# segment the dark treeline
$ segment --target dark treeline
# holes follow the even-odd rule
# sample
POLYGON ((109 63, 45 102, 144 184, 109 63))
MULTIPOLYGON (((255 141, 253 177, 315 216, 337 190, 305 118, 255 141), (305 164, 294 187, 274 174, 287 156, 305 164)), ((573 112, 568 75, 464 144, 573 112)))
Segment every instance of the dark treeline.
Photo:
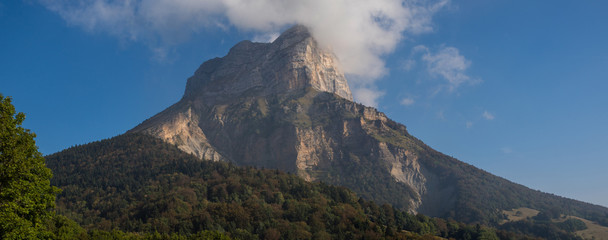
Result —
MULTIPOLYGON (((310 183, 294 175, 274 170, 237 167, 229 163, 202 161, 181 151, 174 146, 148 136, 128 134, 110 139, 74 147, 47 157, 47 164, 55 173, 52 183, 64 190, 57 198, 57 211, 87 229, 78 236, 114 236, 118 238, 151 239, 155 237, 185 237, 197 234, 215 234, 219 237, 229 237, 237 239, 430 239, 434 237, 460 239, 533 239, 529 233, 500 230, 478 225, 468 225, 453 221, 410 214, 387 205, 380 205, 364 200, 348 189, 320 183, 310 183)), ((560 229, 555 229, 565 239, 577 239, 573 235, 560 229)), ((69 224, 64 220, 64 229, 77 229, 69 224)))

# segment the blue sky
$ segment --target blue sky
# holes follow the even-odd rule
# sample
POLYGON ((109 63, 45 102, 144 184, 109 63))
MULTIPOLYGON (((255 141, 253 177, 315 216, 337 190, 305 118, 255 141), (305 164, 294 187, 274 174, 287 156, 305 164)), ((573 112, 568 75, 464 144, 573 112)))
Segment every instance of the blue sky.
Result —
MULTIPOLYGON (((294 11, 291 18, 273 13, 250 16, 239 6, 187 5, 191 1, 181 0, 192 15, 153 15, 158 21, 149 20, 151 15, 116 14, 117 8, 104 8, 105 15, 95 15, 96 11, 73 14, 76 9, 46 1, 0 1, 0 93, 12 97, 17 110, 27 114, 25 126, 38 134, 37 143, 42 153, 49 154, 74 145, 83 144, 121 134, 181 99, 187 79, 204 60, 225 55, 230 47, 241 40, 269 38, 297 21, 317 27, 319 36, 344 56, 364 56, 367 61, 346 63, 349 80, 358 101, 374 105, 393 119, 406 125, 410 132, 437 150, 512 181, 543 191, 602 205, 608 207, 608 93, 608 1, 521 1, 493 0, 431 1, 410 15, 406 12, 390 12, 390 4, 374 6, 351 4, 348 15, 341 16, 335 25, 298 16, 302 11, 294 11), (395 27, 379 33, 339 32, 345 36, 366 41, 346 40, 331 34, 335 28, 359 21, 358 13, 377 6, 395 27), (372 66, 363 73, 357 71, 357 64, 372 66), (178 24, 164 26, 165 16, 178 24), (348 51, 340 50, 340 46, 349 46, 348 51)), ((337 3, 325 13, 319 9, 318 16, 334 16, 341 5, 337 3)), ((317 5, 305 6, 283 6, 309 10, 317 5)), ((92 0, 87 2, 107 2, 102 0, 92 0)), ((207 1, 220 4, 221 0, 207 1)))

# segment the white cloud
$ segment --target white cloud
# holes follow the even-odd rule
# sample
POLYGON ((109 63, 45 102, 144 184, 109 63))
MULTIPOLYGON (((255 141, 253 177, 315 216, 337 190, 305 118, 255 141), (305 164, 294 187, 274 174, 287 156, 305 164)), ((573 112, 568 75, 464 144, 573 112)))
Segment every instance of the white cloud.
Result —
POLYGON ((482 115, 483 118, 487 120, 494 120, 495 118, 495 116, 489 112, 488 111, 484 111, 482 115))
MULTIPOLYGON (((346 74, 358 76, 354 81, 355 88, 373 89, 374 81, 388 72, 381 57, 394 51, 397 43, 409 36, 432 31, 431 19, 434 14, 448 4, 449 0, 310 0, 304 1, 266 0, 125 0, 39 0, 50 10, 57 13, 70 24, 92 32, 102 32, 116 37, 124 41, 144 42, 154 49, 167 48, 187 40, 192 33, 211 28, 226 29, 231 26, 257 34, 257 41, 270 41, 275 33, 297 23, 307 26, 321 45, 331 48, 337 55, 346 74)), ((379 96, 378 91, 373 96, 379 96)))
POLYGON ((502 147, 500 150, 505 154, 509 154, 513 152, 513 150, 509 147, 502 147))
POLYGON ((378 99, 384 95, 385 93, 376 89, 364 88, 354 88, 352 92, 353 92, 353 97, 359 102, 363 104, 368 106, 377 107, 378 105, 378 99))
POLYGON ((468 121, 464 124, 466 124, 466 128, 471 128, 473 126, 473 122, 469 121, 468 121))
POLYGON ((412 105, 416 102, 415 101, 414 99, 410 97, 405 97, 407 98, 403 98, 400 102, 401 105, 408 106, 412 105))
POLYGON ((472 78, 466 74, 466 70, 470 67, 471 62, 461 55, 458 49, 454 47, 448 47, 442 46, 437 51, 433 51, 424 46, 420 45, 413 48, 412 52, 415 53, 423 52, 422 59, 426 63, 427 71, 431 76, 440 77, 447 81, 447 87, 449 91, 454 91, 461 85, 465 83, 473 84, 479 82, 480 80, 472 78))

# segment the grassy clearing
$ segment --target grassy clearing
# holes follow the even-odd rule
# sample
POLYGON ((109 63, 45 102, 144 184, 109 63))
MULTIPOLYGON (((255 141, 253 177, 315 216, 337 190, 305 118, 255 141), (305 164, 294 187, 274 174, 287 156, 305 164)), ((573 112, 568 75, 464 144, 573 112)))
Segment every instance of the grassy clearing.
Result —
POLYGON ((582 221, 587 225, 587 229, 575 232, 578 236, 580 236, 585 239, 608 239, 608 227, 605 227, 598 224, 589 220, 577 217, 572 216, 568 216, 582 221))
MULTIPOLYGON (((563 216, 562 218, 552 220, 555 222, 562 222, 570 218, 578 219, 584 222, 587 227, 587 229, 575 232, 576 234, 584 239, 608 239, 608 228, 600 225, 594 222, 579 217, 571 216, 563 216)), ((523 220, 529 217, 531 218, 539 214, 538 210, 527 208, 518 208, 508 211, 504 210, 503 213, 507 216, 508 220, 506 220, 502 223, 513 221, 518 221, 523 220)))
POLYGON ((505 220, 503 223, 511 221, 518 221, 523 220, 529 217, 531 218, 539 214, 540 211, 534 209, 526 208, 516 208, 518 209, 509 210, 511 211, 503 210, 503 214, 507 215, 508 220, 505 220))

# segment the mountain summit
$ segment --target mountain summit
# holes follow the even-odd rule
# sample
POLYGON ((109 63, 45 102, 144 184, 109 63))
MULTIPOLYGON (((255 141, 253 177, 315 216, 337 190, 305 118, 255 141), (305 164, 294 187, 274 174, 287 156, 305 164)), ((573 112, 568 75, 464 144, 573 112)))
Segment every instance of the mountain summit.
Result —
POLYGON ((346 80, 343 73, 338 66, 338 62, 334 54, 321 48, 311 35, 307 28, 301 25, 296 25, 285 32, 272 43, 254 43, 250 41, 243 41, 234 46, 225 57, 212 59, 202 64, 192 77, 188 79, 184 98, 188 100, 201 100, 208 104, 225 102, 245 94, 252 96, 265 96, 273 94, 303 90, 307 87, 311 87, 317 90, 332 93, 352 101, 352 96, 346 80))
POLYGON ((177 146, 182 150, 204 160, 233 162, 238 165, 278 169, 294 173, 308 181, 320 181, 349 187, 364 197, 382 203, 389 203, 399 208, 434 216, 454 218, 465 222, 497 223, 506 219, 502 211, 524 207, 545 211, 557 208, 563 213, 601 220, 608 215, 608 209, 535 191, 493 175, 434 150, 409 134, 405 126, 395 122, 376 109, 353 102, 350 90, 336 58, 331 52, 320 47, 305 27, 298 25, 286 31, 272 43, 256 43, 244 41, 234 46, 226 56, 206 61, 188 80, 184 96, 180 101, 160 113, 145 121, 130 131, 154 136, 177 146))

